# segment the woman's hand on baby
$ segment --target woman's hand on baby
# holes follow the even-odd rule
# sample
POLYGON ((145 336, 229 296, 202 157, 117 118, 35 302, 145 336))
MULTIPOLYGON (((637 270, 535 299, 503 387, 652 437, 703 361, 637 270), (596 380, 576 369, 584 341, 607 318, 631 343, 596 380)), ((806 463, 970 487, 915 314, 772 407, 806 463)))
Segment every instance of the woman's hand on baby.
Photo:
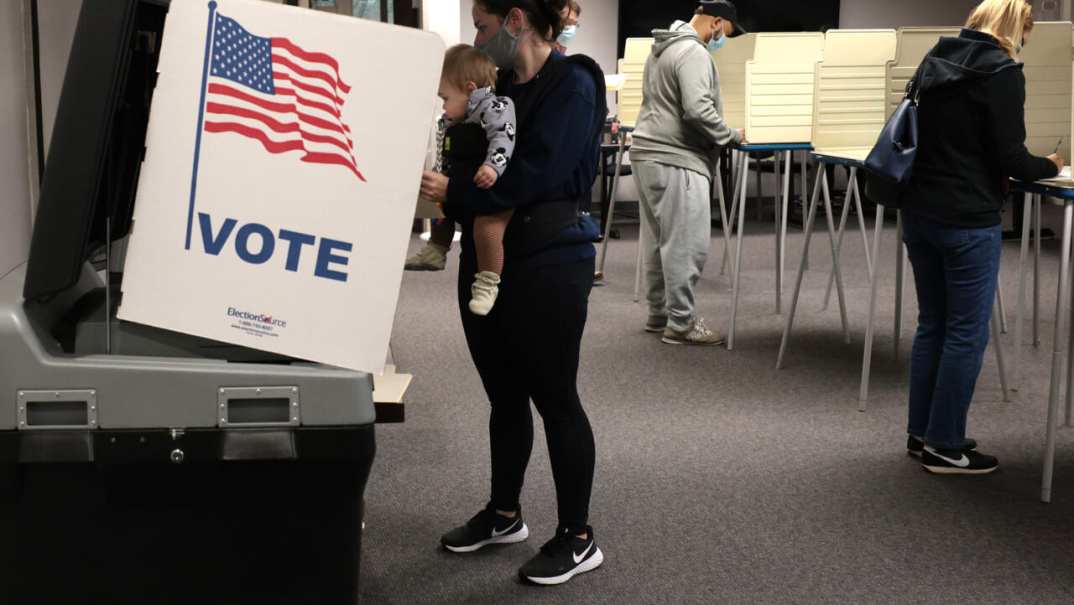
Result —
POLYGON ((446 200, 449 178, 442 174, 431 171, 424 171, 422 177, 420 196, 427 201, 435 203, 442 203, 446 200))
POLYGON ((484 189, 488 189, 492 187, 498 179, 498 175, 494 169, 487 165, 482 165, 475 175, 474 181, 477 187, 484 189))

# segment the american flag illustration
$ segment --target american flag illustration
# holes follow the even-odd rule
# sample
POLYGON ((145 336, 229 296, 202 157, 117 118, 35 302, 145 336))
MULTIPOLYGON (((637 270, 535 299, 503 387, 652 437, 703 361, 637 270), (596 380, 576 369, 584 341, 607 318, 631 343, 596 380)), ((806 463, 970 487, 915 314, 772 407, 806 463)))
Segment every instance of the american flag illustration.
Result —
POLYGON ((308 51, 285 37, 262 37, 251 34, 234 19, 215 13, 211 29, 211 48, 207 42, 207 67, 203 127, 205 132, 238 134, 258 141, 271 154, 301 153, 298 159, 308 163, 337 165, 347 168, 361 181, 366 181, 358 167, 350 128, 343 122, 341 111, 351 87, 343 81, 338 60, 327 53, 308 51))

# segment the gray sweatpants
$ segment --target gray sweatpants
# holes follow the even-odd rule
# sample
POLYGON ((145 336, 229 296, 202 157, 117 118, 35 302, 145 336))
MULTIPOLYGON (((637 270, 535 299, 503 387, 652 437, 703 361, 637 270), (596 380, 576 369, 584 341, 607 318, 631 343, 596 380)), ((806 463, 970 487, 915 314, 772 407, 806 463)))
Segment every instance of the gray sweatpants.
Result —
POLYGON ((668 326, 679 332, 689 329, 694 320, 695 312, 694 290, 707 260, 711 236, 710 179, 700 173, 656 162, 634 161, 631 166, 640 197, 641 243, 646 275, 650 316, 668 316, 668 326))

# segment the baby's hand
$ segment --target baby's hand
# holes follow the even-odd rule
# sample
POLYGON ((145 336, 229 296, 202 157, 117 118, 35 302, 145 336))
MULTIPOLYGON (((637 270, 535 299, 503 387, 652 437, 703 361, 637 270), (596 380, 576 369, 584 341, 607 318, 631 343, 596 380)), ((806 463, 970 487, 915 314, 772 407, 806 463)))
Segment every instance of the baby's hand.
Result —
POLYGON ((477 186, 482 189, 489 189, 496 183, 498 176, 495 170, 491 167, 487 165, 482 165, 475 176, 474 181, 477 186))

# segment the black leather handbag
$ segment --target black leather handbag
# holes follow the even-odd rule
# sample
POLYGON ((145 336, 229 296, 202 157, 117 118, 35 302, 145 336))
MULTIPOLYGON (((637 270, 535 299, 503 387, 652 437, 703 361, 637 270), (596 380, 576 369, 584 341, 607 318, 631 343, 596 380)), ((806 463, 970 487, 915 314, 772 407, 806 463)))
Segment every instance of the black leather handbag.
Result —
POLYGON ((866 175, 866 194, 870 199, 887 207, 898 208, 902 190, 910 182, 918 146, 918 112, 919 90, 916 76, 908 83, 905 97, 886 124, 872 150, 865 161, 866 175))

